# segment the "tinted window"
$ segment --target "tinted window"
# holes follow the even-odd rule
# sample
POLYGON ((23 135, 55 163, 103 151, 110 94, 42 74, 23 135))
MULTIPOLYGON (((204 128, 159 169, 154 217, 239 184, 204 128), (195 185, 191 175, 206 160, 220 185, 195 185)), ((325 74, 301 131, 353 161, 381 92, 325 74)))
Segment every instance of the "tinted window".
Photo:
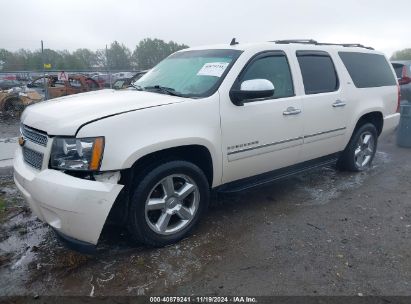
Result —
POLYGON ((294 91, 293 86, 291 73, 287 59, 284 55, 278 55, 272 56, 269 55, 259 58, 258 58, 250 63, 247 67, 244 73, 241 77, 239 84, 246 80, 260 79, 264 79, 268 80, 273 83, 275 89, 274 93, 273 98, 289 97, 294 95, 294 91))
POLYGON ((388 62, 383 55, 366 53, 348 52, 338 52, 354 83, 357 88, 364 88, 396 85, 396 81, 388 62))
POLYGON ((330 57, 327 53, 323 52, 314 53, 310 52, 298 51, 297 55, 303 79, 306 94, 315 94, 319 93, 332 92, 337 90, 339 86, 339 82, 337 76, 334 65, 330 57))

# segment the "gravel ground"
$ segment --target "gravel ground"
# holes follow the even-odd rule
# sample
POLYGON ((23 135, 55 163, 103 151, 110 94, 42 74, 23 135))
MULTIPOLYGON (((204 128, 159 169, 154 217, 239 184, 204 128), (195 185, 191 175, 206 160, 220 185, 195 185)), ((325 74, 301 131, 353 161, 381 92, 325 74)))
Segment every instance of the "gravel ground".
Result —
POLYGON ((411 295, 411 150, 397 148, 393 134, 381 141, 373 168, 367 172, 357 174, 338 172, 331 168, 323 168, 260 188, 232 195, 214 195, 209 212, 193 235, 179 243, 165 248, 153 249, 129 242, 127 233, 120 228, 106 227, 96 255, 86 256, 67 250, 59 244, 51 230, 33 217, 13 184, 10 171, 0 170, 0 295, 156 295, 160 294, 189 295, 411 295))

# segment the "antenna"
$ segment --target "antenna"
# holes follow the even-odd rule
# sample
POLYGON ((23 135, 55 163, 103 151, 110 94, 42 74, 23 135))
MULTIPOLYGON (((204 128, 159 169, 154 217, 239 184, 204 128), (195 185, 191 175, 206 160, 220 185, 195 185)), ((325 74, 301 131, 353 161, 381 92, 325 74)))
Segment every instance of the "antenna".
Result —
POLYGON ((239 44, 236 40, 236 38, 232 38, 231 42, 230 43, 231 46, 239 44))

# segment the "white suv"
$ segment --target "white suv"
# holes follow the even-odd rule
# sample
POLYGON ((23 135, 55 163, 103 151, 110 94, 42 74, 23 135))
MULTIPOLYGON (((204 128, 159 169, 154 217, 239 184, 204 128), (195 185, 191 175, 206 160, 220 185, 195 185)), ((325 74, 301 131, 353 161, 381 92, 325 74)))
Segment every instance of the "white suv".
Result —
POLYGON ((361 45, 333 45, 307 41, 292 41, 288 40, 255 44, 231 44, 188 49, 172 54, 133 84, 134 88, 122 91, 106 90, 59 98, 28 107, 22 115, 20 146, 14 160, 15 182, 37 216, 49 224, 65 241, 85 251, 96 245, 106 220, 126 224, 132 236, 138 241, 154 246, 162 246, 180 240, 191 231, 207 208, 210 189, 225 191, 238 191, 336 161, 339 167, 347 170, 360 171, 369 167, 376 152, 378 136, 394 129, 399 121, 398 107, 399 95, 395 72, 383 54, 361 45))

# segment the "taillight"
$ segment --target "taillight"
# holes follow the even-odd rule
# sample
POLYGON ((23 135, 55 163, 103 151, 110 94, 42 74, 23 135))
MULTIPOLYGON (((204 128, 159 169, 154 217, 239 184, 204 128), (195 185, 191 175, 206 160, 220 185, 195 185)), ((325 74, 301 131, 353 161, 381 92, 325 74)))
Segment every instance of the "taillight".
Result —
POLYGON ((397 109, 396 112, 400 112, 400 108, 401 96, 401 92, 400 85, 397 85, 398 93, 397 109))
POLYGON ((410 78, 407 72, 407 67, 405 64, 402 69, 402 75, 400 79, 399 80, 399 84, 401 85, 405 85, 411 83, 411 76, 410 78))

